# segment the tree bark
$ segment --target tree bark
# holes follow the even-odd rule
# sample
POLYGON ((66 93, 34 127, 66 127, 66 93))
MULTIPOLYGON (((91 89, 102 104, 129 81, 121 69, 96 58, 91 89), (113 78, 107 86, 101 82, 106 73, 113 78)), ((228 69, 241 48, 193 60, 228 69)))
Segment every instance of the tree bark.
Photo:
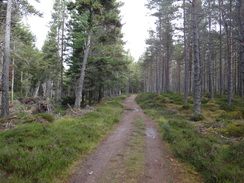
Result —
POLYGON ((240 96, 243 97, 244 97, 244 90, 243 92, 244 88, 244 18, 243 20, 244 14, 244 2, 242 0, 238 0, 239 14, 239 26, 240 24, 239 31, 241 36, 240 39, 240 96))
POLYGON ((49 99, 53 98, 52 97, 52 83, 51 74, 52 76, 51 70, 48 74, 46 81, 46 90, 45 94, 46 92, 46 97, 49 99))
MULTIPOLYGON (((225 24, 227 36, 227 46, 228 62, 228 105, 231 105, 232 104, 233 90, 232 72, 232 61, 233 63, 232 56, 232 30, 231 25, 228 24, 230 23, 225 22, 226 26, 225 24)), ((232 0, 230 0, 230 5, 229 7, 230 17, 232 13, 232 0)), ((230 19, 231 21, 231 18, 230 19)))
MULTIPOLYGON (((14 63, 15 65, 15 60, 13 57, 12 64, 12 73, 11 88, 11 100, 13 104, 14 96, 14 89, 15 75, 15 68, 14 63)), ((14 52, 16 48, 15 47, 15 41, 14 44, 14 52)))
POLYGON ((88 33, 88 36, 86 46, 86 50, 85 48, 83 59, 81 71, 77 86, 76 95, 75 103, 74 107, 76 108, 80 108, 80 106, 82 95, 83 88, 85 75, 86 66, 90 50, 91 36, 91 29, 88 33))
POLYGON ((220 11, 219 18, 219 32, 220 36, 219 40, 220 38, 219 45, 220 43, 219 48, 219 86, 220 94, 222 97, 224 93, 223 80, 223 71, 222 67, 223 69, 222 58, 222 13, 221 9, 222 5, 222 0, 219 0, 219 7, 220 11))
POLYGON ((213 100, 214 98, 213 81, 213 71, 212 56, 211 35, 211 12, 210 8, 211 8, 210 4, 210 0, 208 0, 208 6, 209 10, 208 17, 209 15, 208 20, 209 25, 208 29, 209 27, 208 36, 208 63, 209 69, 208 67, 209 73, 209 85, 210 99, 213 100))
MULTIPOLYGON (((61 77, 60 86, 60 98, 62 98, 63 94, 63 80, 64 64, 63 66, 64 58, 64 40, 65 34, 64 36, 65 30, 65 23, 64 12, 63 13, 62 21, 61 36, 62 36, 61 43, 61 52, 60 67, 60 79, 61 77)), ((65 2, 63 1, 65 0, 62 0, 62 4, 63 6, 65 2)), ((66 10, 62 10, 64 11, 66 10)))
MULTIPOLYGON (((167 30, 168 36, 167 34, 166 51, 166 60, 165 75, 166 79, 165 86, 166 92, 169 92, 170 90, 170 41, 169 36, 170 38, 170 34, 169 30, 167 30)), ((168 26, 170 23, 168 20, 167 22, 168 26)))
POLYGON ((12 0, 8 0, 6 18, 6 24, 5 41, 4 58, 3 63, 2 82, 2 98, 1 111, 1 115, 2 117, 9 116, 9 95, 8 97, 9 91, 9 74, 10 56, 10 41, 11 23, 11 18, 12 4, 12 0))
POLYGON ((184 29, 183 27, 184 31, 184 56, 185 70, 184 77, 185 75, 184 80, 184 105, 187 105, 188 103, 188 95, 189 87, 188 89, 189 81, 189 67, 187 53, 187 48, 186 31, 186 7, 185 0, 183 2, 184 13, 183 11, 184 15, 184 29))
POLYGON ((34 91, 34 97, 38 97, 38 95, 40 87, 40 80, 37 84, 37 85, 34 91))
POLYGON ((196 10, 197 0, 193 0, 192 3, 192 15, 193 23, 192 27, 193 33, 194 54, 194 115, 200 114, 201 112, 201 88, 200 69, 200 61, 199 42, 199 35, 197 25, 197 14, 196 10))

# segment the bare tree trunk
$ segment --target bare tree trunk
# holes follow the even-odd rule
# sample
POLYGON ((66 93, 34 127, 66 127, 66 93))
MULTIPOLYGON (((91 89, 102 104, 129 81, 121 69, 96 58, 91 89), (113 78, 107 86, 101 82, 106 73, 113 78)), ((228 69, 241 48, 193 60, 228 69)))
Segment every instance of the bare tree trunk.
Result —
POLYGON ((156 71, 156 91, 159 95, 160 93, 160 69, 159 65, 160 65, 159 57, 157 54, 156 59, 156 69, 155 67, 156 71))
POLYGON ((211 36, 211 12, 210 8, 211 8, 210 4, 210 0, 208 0, 209 15, 208 20, 209 25, 208 40, 208 57, 209 65, 208 63, 209 67, 208 69, 209 71, 209 85, 210 99, 213 100, 214 98, 213 82, 213 71, 212 56, 212 51, 211 36))
MULTIPOLYGON (((226 24, 227 40, 227 46, 228 62, 228 105, 231 105, 232 101, 233 93, 233 89, 232 72, 232 61, 233 63, 232 56, 232 29, 230 24, 229 26, 227 22, 226 24)), ((230 8, 229 6, 230 12, 230 17, 232 13, 232 0, 230 0, 230 8)))
MULTIPOLYGON (((167 92, 170 91, 170 43, 169 36, 167 36, 166 51, 166 60, 165 75, 166 80, 165 84, 165 88, 167 92)), ((170 22, 166 22, 169 24, 170 24, 170 22)), ((167 30, 168 34, 169 34, 169 33, 167 30)))
POLYGON ((130 88, 130 72, 128 72, 128 79, 126 87, 126 95, 129 95, 130 91, 129 92, 130 88))
POLYGON ((240 86, 239 88, 240 92, 240 96, 243 97, 244 97, 244 18, 243 20, 244 14, 244 2, 242 0, 238 0, 239 14, 239 25, 240 25, 239 29, 241 37, 240 38, 241 42, 240 43, 240 80, 239 84, 240 86))
POLYGON ((12 4, 12 0, 8 0, 6 18, 6 24, 5 41, 4 58, 3 63, 2 82, 2 97, 1 112, 1 116, 4 117, 9 115, 9 96, 8 98, 9 90, 9 74, 10 56, 10 41, 11 23, 11 18, 12 4))
POLYGON ((178 91, 180 94, 181 90, 181 65, 179 60, 178 62, 178 91))
POLYGON ((56 104, 60 99, 59 96, 60 85, 58 84, 60 84, 59 81, 59 72, 57 68, 56 73, 54 84, 54 88, 55 86, 54 91, 54 100, 56 104))
POLYGON ((188 96, 189 86, 188 88, 189 82, 189 67, 187 53, 187 47, 186 32, 186 9, 185 0, 183 1, 184 11, 184 56, 185 70, 184 77, 185 75, 184 82, 184 105, 187 105, 188 103, 188 96))
POLYGON ((192 13, 193 23, 192 27, 193 33, 194 54, 194 115, 200 114, 201 112, 201 88, 200 69, 200 62, 199 43, 199 37, 197 25, 197 14, 196 10, 197 0, 193 0, 192 3, 192 13))
MULTIPOLYGON (((220 54, 219 59, 219 83, 220 95, 224 96, 222 95, 224 94, 223 79, 223 74, 222 67, 223 69, 222 58, 222 11, 220 10, 219 21, 220 40, 219 45, 220 43, 219 50, 219 56, 220 54)), ((222 0, 219 0, 219 10, 220 8, 221 10, 222 4, 222 0)))
POLYGON ((34 97, 37 97, 39 92, 40 84, 40 82, 38 82, 34 92, 34 97))
MULTIPOLYGON (((190 45, 189 50, 189 90, 192 94, 193 90, 193 77, 192 74, 193 76, 192 71, 193 65, 192 67, 193 63, 192 65, 193 59, 193 47, 194 46, 190 45)), ((193 44, 192 42, 191 44, 193 44)))
MULTIPOLYGON (((63 94, 63 79, 64 65, 63 66, 64 58, 64 40, 65 24, 65 19, 63 14, 63 18, 62 27, 61 34, 62 38, 61 43, 61 52, 60 67, 60 79, 61 77, 60 84, 60 98, 62 98, 63 94)), ((64 0, 62 0, 62 5, 64 5, 64 0)), ((63 13, 64 15, 64 12, 63 13)))
POLYGON ((88 57, 90 50, 91 34, 91 29, 88 33, 88 36, 86 45, 86 49, 85 49, 83 58, 82 67, 79 80, 78 81, 76 93, 75 105, 73 106, 76 108, 80 108, 80 104, 82 96, 83 87, 85 75, 86 66, 88 58, 88 57))
MULTIPOLYGON (((12 64, 12 79, 11 83, 12 81, 11 86, 11 100, 13 103, 14 97, 14 87, 15 73, 15 68, 14 63, 15 65, 15 60, 13 57, 12 64)), ((15 49, 15 41, 14 43, 14 51, 15 49)))
POLYGON ((11 99, 12 103, 14 99, 14 87, 15 75, 15 71, 14 62, 14 58, 13 60, 12 73, 11 87, 11 99))
POLYGON ((52 76, 51 72, 51 70, 48 74, 48 75, 46 79, 46 83, 45 81, 46 85, 46 89, 45 93, 47 98, 50 99, 52 98, 52 83, 51 74, 52 76))

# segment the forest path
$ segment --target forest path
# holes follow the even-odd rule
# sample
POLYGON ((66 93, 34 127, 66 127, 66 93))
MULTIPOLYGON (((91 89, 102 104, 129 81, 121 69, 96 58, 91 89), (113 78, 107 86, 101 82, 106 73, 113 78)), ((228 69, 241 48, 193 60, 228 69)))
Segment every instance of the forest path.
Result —
POLYGON ((141 108, 135 102, 136 95, 133 95, 125 100, 124 105, 125 110, 120 122, 114 131, 101 144, 93 154, 89 156, 76 173, 70 177, 67 183, 168 183, 185 182, 180 178, 185 173, 180 171, 178 166, 172 158, 172 156, 169 152, 168 147, 162 142, 160 132, 159 134, 157 124, 155 123, 146 116, 141 108))

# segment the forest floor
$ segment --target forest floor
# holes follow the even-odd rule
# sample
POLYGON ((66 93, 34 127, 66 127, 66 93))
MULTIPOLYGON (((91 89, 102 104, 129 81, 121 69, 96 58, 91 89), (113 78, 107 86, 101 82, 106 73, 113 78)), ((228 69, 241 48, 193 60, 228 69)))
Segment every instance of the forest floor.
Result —
POLYGON ((124 112, 120 122, 116 128, 100 145, 95 152, 88 157, 79 165, 75 168, 75 172, 70 176, 66 183, 188 183, 192 182, 196 183, 201 182, 197 174, 196 174, 183 165, 174 158, 167 144, 162 141, 161 134, 158 129, 158 125, 153 121, 149 119, 135 101, 136 95, 132 95, 124 101, 124 112))

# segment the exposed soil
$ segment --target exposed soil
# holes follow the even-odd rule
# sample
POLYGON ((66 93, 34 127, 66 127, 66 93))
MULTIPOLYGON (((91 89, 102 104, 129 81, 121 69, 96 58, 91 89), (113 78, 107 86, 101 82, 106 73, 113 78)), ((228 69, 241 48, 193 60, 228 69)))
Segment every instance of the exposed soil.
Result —
POLYGON ((82 164, 77 172, 69 177, 68 183, 183 183, 198 182, 192 174, 189 174, 183 166, 175 160, 171 154, 167 145, 163 142, 156 123, 155 123, 146 116, 141 108, 136 104, 135 99, 136 95, 133 95, 125 100, 124 105, 125 111, 120 122, 116 128, 98 148, 93 154, 88 157, 86 161, 82 164))

